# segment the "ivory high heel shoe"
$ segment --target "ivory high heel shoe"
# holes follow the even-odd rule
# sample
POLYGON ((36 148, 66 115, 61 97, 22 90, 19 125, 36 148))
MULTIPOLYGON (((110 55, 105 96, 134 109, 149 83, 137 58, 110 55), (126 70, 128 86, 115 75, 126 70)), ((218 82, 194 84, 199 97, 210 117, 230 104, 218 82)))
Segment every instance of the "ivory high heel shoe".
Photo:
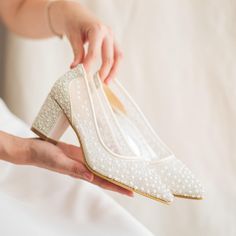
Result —
POLYGON ((164 203, 169 203, 173 201, 173 196, 170 191, 162 182, 158 174, 150 168, 148 159, 142 156, 138 156, 133 153, 131 149, 122 138, 110 115, 102 105, 98 99, 96 91, 100 85, 92 83, 92 79, 87 79, 86 72, 81 64, 74 69, 68 72, 56 81, 32 126, 32 130, 42 138, 51 142, 56 143, 69 125, 73 128, 79 140, 85 156, 86 165, 92 172, 101 177, 122 187, 126 188, 153 199, 158 200, 164 203))
MULTIPOLYGON (((149 166, 160 176, 162 180, 175 196, 192 199, 203 199, 203 189, 199 181, 194 176, 190 170, 179 160, 175 157, 173 153, 161 140, 152 128, 141 111, 128 93, 118 81, 115 80, 110 82, 109 87, 104 85, 104 88, 97 91, 105 107, 111 105, 112 109, 111 113, 116 121, 123 135, 123 139, 128 143, 130 147, 133 147, 133 152, 137 155, 145 157, 146 159, 150 161, 149 166)), ((97 72, 93 78, 98 84, 100 80, 97 72)))

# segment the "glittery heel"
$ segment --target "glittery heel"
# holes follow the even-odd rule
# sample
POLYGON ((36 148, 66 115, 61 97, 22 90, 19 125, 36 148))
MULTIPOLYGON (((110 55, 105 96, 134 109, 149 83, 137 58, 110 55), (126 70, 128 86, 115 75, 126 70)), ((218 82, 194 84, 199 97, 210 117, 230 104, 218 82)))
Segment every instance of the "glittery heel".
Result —
POLYGON ((68 121, 64 113, 61 108, 53 97, 49 94, 41 109, 34 122, 32 126, 31 130, 41 137, 43 139, 55 144, 60 138, 68 127, 69 125, 68 121))

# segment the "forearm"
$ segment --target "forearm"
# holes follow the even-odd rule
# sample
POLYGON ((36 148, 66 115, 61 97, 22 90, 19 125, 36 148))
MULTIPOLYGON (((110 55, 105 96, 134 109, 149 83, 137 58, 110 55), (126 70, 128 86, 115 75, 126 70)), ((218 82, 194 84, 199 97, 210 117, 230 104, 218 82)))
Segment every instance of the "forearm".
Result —
MULTIPOLYGON (((47 7, 48 1, 46 0, 0 0, 0 13, 2 20, 5 24, 7 28, 16 33, 23 36, 33 38, 46 38, 54 35, 53 34, 49 26, 48 17, 47 7)), ((62 9, 64 2, 60 1, 61 2, 55 2, 51 8, 50 6, 50 12, 53 23, 58 31, 61 31, 57 33, 63 34, 63 24, 64 18, 62 9)))

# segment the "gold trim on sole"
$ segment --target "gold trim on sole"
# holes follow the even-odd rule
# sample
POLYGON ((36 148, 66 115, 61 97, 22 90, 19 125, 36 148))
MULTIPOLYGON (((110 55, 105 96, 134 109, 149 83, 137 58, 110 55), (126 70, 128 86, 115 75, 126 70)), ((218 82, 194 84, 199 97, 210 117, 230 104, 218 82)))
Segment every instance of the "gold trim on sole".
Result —
POLYGON ((203 200, 204 198, 191 197, 189 196, 180 195, 172 193, 175 197, 180 198, 188 199, 193 200, 203 200))

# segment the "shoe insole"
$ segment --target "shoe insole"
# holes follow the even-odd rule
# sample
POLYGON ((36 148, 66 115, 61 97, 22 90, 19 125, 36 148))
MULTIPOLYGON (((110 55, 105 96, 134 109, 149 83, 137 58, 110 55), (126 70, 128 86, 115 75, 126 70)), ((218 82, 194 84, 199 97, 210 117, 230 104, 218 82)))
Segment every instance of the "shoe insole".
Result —
POLYGON ((110 88, 105 84, 103 84, 103 88, 107 98, 110 104, 113 109, 116 109, 125 114, 127 113, 124 105, 123 104, 110 88))

